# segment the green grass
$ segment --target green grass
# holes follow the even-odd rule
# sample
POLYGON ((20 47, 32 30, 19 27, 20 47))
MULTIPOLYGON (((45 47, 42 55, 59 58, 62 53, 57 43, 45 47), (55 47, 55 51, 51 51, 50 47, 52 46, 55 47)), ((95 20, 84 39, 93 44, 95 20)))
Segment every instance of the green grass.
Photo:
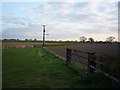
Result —
POLYGON ((8 49, 4 49, 2 53, 3 53, 2 58, 2 69, 3 67, 2 76, 2 87, 5 88, 73 88, 80 87, 84 88, 95 87, 109 87, 111 86, 109 80, 101 75, 98 75, 86 76, 84 72, 81 72, 79 75, 78 72, 65 65, 63 60, 48 52, 42 48, 10 48, 8 49))

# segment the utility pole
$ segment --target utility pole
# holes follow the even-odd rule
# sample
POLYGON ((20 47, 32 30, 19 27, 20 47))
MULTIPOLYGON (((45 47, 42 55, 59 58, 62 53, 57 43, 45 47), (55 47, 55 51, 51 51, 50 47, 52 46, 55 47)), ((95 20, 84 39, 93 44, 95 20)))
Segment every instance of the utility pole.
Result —
POLYGON ((45 45, 45 25, 41 25, 43 26, 43 48, 45 45))

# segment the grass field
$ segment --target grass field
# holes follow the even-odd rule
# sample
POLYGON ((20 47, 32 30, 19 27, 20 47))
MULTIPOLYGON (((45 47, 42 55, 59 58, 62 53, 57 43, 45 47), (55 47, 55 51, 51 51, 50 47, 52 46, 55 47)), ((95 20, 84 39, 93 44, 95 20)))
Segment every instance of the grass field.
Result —
POLYGON ((86 76, 86 75, 81 69, 81 73, 78 74, 78 72, 69 67, 65 65, 63 60, 50 53, 42 48, 10 48, 8 49, 4 49, 2 53, 2 69, 3 67, 2 76, 2 87, 5 88, 80 88, 103 87, 111 87, 111 83, 109 79, 103 76, 98 74, 99 75, 86 76))

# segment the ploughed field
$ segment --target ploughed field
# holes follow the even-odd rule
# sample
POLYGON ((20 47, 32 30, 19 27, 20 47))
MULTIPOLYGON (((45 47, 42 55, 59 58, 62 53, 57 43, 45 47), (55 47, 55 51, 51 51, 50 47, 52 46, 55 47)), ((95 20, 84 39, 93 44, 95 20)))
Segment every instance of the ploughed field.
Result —
MULTIPOLYGON (((40 47, 44 44, 41 42, 3 42, 1 43, 0 41, 0 46, 2 46, 4 48, 23 48, 36 47, 40 47)), ((59 43, 49 42, 45 42, 45 45, 49 47, 50 46, 64 46, 75 45, 79 43, 59 43)))
POLYGON ((53 53, 55 53, 55 54, 60 56, 64 58, 66 58, 66 48, 74 49, 75 50, 87 52, 94 53, 99 53, 112 56, 118 56, 118 49, 120 46, 116 43, 82 43, 82 44, 70 46, 65 46, 51 47, 47 47, 47 49, 53 53))
POLYGON ((34 45, 39 46, 43 45, 41 44, 43 43, 35 42, 4 42, 1 44, 3 48, 19 48, 30 47, 34 47, 34 45))
MULTIPOLYGON (((87 52, 92 53, 97 53, 94 55, 96 55, 95 59, 92 61, 101 62, 98 64, 96 64, 96 68, 97 67, 101 70, 119 79, 120 79, 120 75, 119 68, 120 70, 119 63, 120 65, 119 56, 119 48, 120 48, 119 44, 115 43, 80 43, 79 45, 71 46, 65 46, 51 47, 47 47, 48 50, 57 55, 65 59, 66 59, 66 48, 67 48, 80 51, 87 52), (100 64, 101 63, 103 64, 100 64)), ((88 61, 88 54, 80 53, 79 53, 77 51, 77 56, 78 54, 81 56, 82 57, 77 57, 75 56, 74 56, 76 53, 76 52, 72 52, 71 57, 71 61, 74 65, 75 64, 74 67, 76 67, 77 66, 77 69, 80 69, 78 68, 78 64, 80 64, 84 65, 84 69, 87 70, 88 61), (83 59, 85 58, 80 58, 83 57, 84 56, 86 58, 87 58, 87 59, 83 59), (76 65, 75 63, 77 63, 77 65, 76 65)))
MULTIPOLYGON (((93 52, 97 53, 100 53, 109 55, 116 56, 118 55, 118 49, 120 46, 119 44, 115 43, 79 43, 75 44, 61 43, 46 43, 46 45, 47 49, 55 54, 56 54, 64 58, 66 57, 66 48, 74 49, 77 50, 81 51, 95 53, 93 52)), ((36 47, 40 47, 42 46, 42 42, 2 42, 2 45, 0 41, 0 47, 2 46, 4 48, 21 48, 36 47)))

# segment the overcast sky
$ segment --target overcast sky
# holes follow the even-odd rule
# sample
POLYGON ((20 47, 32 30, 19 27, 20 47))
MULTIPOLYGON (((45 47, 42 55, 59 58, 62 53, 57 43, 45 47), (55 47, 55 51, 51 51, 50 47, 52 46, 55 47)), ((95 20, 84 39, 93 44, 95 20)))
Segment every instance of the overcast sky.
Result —
MULTIPOLYGON (((35 0, 29 0, 29 2, 22 2, 24 1, 18 2, 7 2, 10 0, 6 0, 6 2, 5 3, 4 1, 0 4, 2 7, 2 14, 0 14, 0 16, 2 20, 0 27, 0 33, 2 33, 2 38, 6 38, 25 39, 42 39, 42 24, 46 24, 46 33, 50 35, 46 35, 46 39, 49 40, 79 40, 79 37, 84 36, 88 38, 91 37, 98 41, 100 40, 104 41, 107 37, 111 36, 115 36, 116 40, 118 39, 118 0, 115 0, 107 2, 102 2, 105 0, 97 0, 97 2, 89 1, 86 2, 82 0, 79 2, 76 0, 68 0, 71 2, 66 2, 61 0, 62 2, 35 2, 30 2, 35 0)), ((51 0, 47 0, 45 1, 49 1, 51 0)), ((16 0, 11 0, 14 1, 16 0)), ((23 0, 26 1, 28 0, 23 0)))

